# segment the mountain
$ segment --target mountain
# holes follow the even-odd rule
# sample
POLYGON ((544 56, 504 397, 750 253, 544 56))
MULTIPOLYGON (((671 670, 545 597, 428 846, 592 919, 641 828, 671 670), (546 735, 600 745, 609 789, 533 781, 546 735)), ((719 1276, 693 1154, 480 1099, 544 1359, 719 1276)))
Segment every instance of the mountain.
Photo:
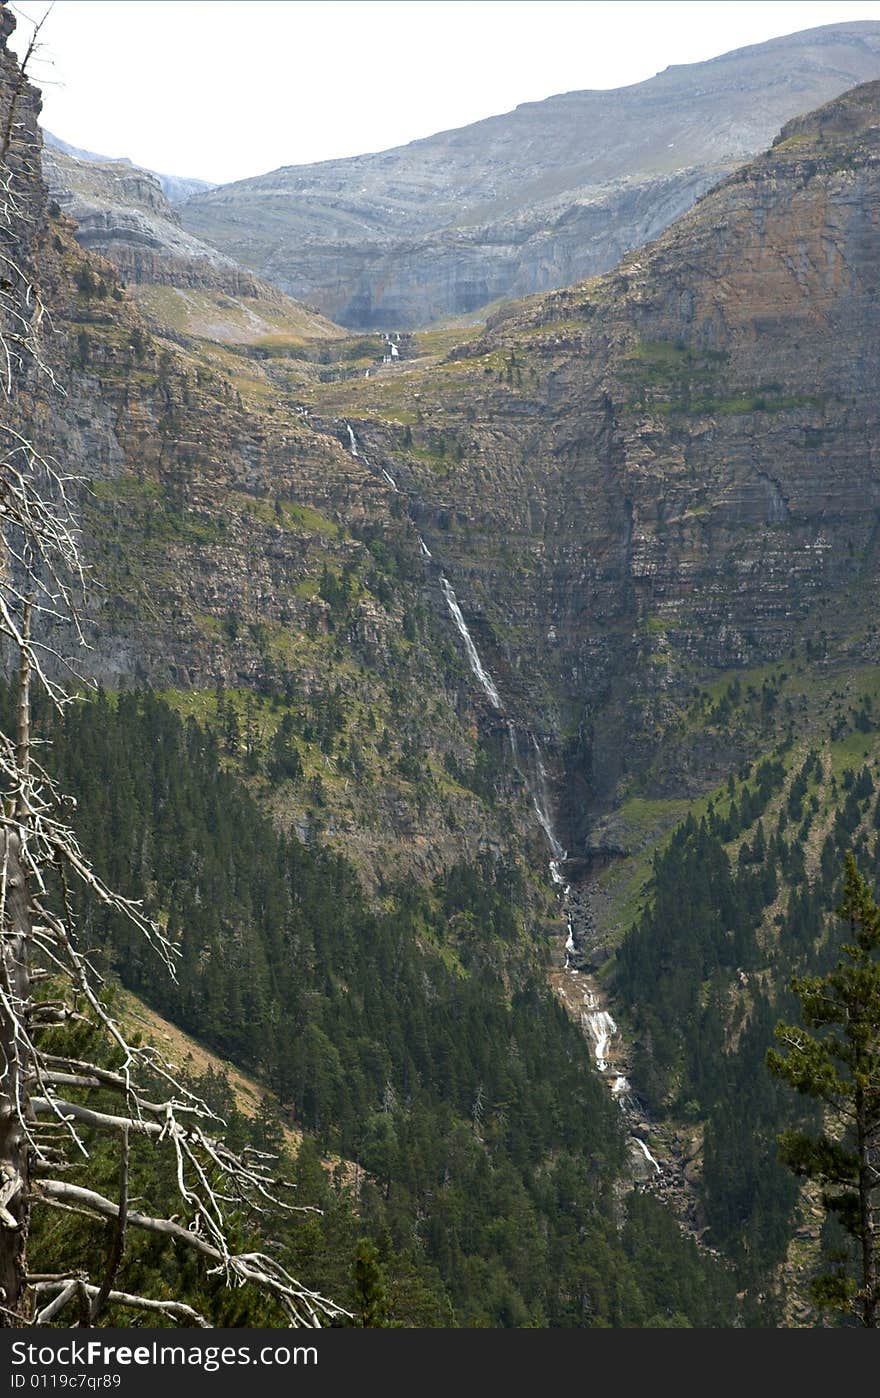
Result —
POLYGON ((264 338, 297 351, 312 343, 323 346, 345 334, 318 313, 303 306, 240 267, 229 258, 183 230, 178 212, 167 197, 161 178, 126 161, 108 161, 88 153, 76 154, 55 139, 42 150, 42 170, 52 199, 75 221, 77 242, 109 259, 133 287, 151 323, 162 333, 204 335, 221 342, 258 345, 264 338))
MULTIPOLYGON (((320 409, 350 417, 367 454, 383 463, 405 492, 427 546, 457 581, 489 669, 514 711, 538 714, 544 731, 571 735, 569 848, 583 839, 595 812, 627 775, 656 757, 657 729, 700 676, 769 661, 797 646, 819 626, 870 657, 874 641, 860 596, 878 564, 873 511, 879 502, 870 442, 876 429, 877 83, 861 86, 810 116, 790 123, 768 153, 722 182, 653 244, 626 258, 612 274, 501 310, 486 331, 423 372, 416 367, 320 390, 320 409)), ((678 783, 710 758, 705 752, 677 772, 678 783)))
POLYGON ((784 122, 862 81, 880 77, 880 23, 864 21, 826 26, 745 48, 702 63, 672 67, 645 82, 616 90, 575 92, 520 106, 515 111, 384 152, 282 169, 195 196, 180 207, 185 228, 343 325, 390 330, 422 325, 450 314, 468 313, 496 299, 564 285, 612 267, 624 253, 654 237, 720 178, 767 145, 784 122))
POLYGON ((181 264, 196 263, 192 278, 214 279, 234 272, 234 261, 184 231, 156 176, 125 161, 105 161, 95 157, 79 158, 63 151, 44 147, 42 161, 50 195, 78 221, 80 241, 107 254, 115 254, 115 259, 133 280, 144 278, 146 255, 181 264))
POLYGON ((793 1015, 789 976, 827 970, 840 952, 839 871, 849 849, 872 879, 880 877, 876 793, 880 786, 880 745, 876 721, 880 660, 873 602, 879 575, 877 433, 880 82, 867 83, 786 125, 769 151, 724 180, 655 242, 626 257, 612 273, 508 307, 434 364, 321 390, 320 411, 346 415, 368 455, 396 478, 436 568, 453 579, 481 660, 502 698, 502 718, 531 721, 555 778, 557 834, 568 850, 570 936, 553 981, 605 1060, 634 1093, 662 1174, 655 1187, 736 1264, 740 1285, 782 1324, 817 1324, 802 1290, 821 1247, 841 1240, 824 1229, 816 1195, 800 1196, 776 1158, 775 1134, 801 1117, 763 1069, 775 1021, 793 1015))
MULTIPOLYGON (((490 1326, 731 1323, 737 1307, 732 1280, 656 1200, 636 1194, 624 1120, 593 1068, 590 1047, 552 995, 544 970, 560 918, 545 868, 545 838, 525 797, 523 773, 503 768, 507 744, 482 727, 449 609, 436 614, 425 592, 421 554, 398 491, 344 427, 314 422, 286 381, 288 346, 270 360, 199 337, 156 335, 110 262, 78 244, 70 218, 50 203, 38 173, 37 97, 0 50, 0 98, 8 124, 6 257, 17 279, 0 305, 3 332, 39 329, 36 305, 51 306, 51 329, 18 375, 3 427, 58 463, 77 506, 88 573, 82 610, 91 649, 79 648, 80 665, 108 687, 60 713, 37 700, 33 720, 63 786, 78 796, 74 820, 96 866, 146 905, 181 948, 181 977, 165 976, 100 902, 75 894, 70 919, 112 981, 117 978, 273 1093, 253 1123, 235 1109, 230 1085, 209 1076, 207 1093, 238 1142, 264 1150, 284 1145, 283 1124, 309 1133, 294 1162, 298 1201, 321 1212, 236 1214, 243 1237, 260 1227, 274 1258, 354 1302, 366 1244, 388 1324, 490 1326), (327 1180, 318 1153, 354 1162, 327 1180)), ((130 1240, 125 1283, 180 1298, 230 1325, 278 1324, 278 1313, 165 1255, 130 1240)), ((69 1215, 30 1230, 30 1257, 76 1256, 78 1266, 97 1276, 107 1244, 104 1223, 69 1215)), ((174 1185, 139 1132, 129 1166, 136 1195, 163 1209, 174 1185)), ((112 1192, 119 1159, 96 1149, 73 1176, 112 1192)), ((48 618, 44 638, 67 651, 72 636, 48 618)), ((0 687, 4 730, 11 721, 9 688, 0 687)))
POLYGON ((201 179, 168 175, 143 167, 138 167, 127 157, 112 158, 73 146, 47 131, 43 132, 44 150, 57 151, 74 159, 79 162, 130 166, 133 169, 145 168, 145 173, 152 175, 158 181, 165 196, 171 204, 179 203, 195 194, 215 188, 215 184, 201 179))
MULTIPOLYGON (((23 156, 15 169, 31 218, 16 225, 12 261, 33 271, 53 318, 45 353, 56 382, 35 375, 10 409, 13 427, 78 476, 84 550, 102 587, 88 587, 89 670, 109 691, 61 718, 36 715, 100 869, 154 909, 181 940, 186 972, 177 986, 158 977, 135 942, 92 906, 81 911, 91 939, 129 990, 267 1085, 318 1146, 359 1162, 368 1175, 343 1234, 364 1228, 409 1287, 397 1316, 474 1325, 817 1324, 802 1293, 820 1242, 815 1200, 801 1194, 775 1160, 775 1133, 799 1115, 764 1075, 763 1059, 791 972, 826 965, 840 941, 830 922, 840 855, 848 844, 879 875, 880 658, 873 604, 880 562, 876 460, 880 82, 871 81, 788 123, 769 150, 726 177, 653 242, 599 277, 506 306, 483 326, 448 326, 411 337, 412 357, 366 372, 358 354, 302 372, 288 345, 232 346, 201 333, 157 333, 110 263, 79 243, 23 156)), ((351 1260, 334 1253, 334 1214, 319 1237, 341 1278, 351 1260)), ((26 91, 22 130, 36 117, 26 91)))

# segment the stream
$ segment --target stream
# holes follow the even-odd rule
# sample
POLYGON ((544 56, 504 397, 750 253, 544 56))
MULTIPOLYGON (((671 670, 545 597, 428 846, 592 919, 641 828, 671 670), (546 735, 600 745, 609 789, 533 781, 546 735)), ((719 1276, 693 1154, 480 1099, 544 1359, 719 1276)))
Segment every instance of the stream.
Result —
MULTIPOLYGON (((562 996, 571 1011, 579 1014, 582 1028, 592 1045, 596 1070, 605 1078, 612 1097, 624 1113, 630 1130, 630 1153, 637 1173, 661 1176, 663 1169, 645 1140, 633 1128, 644 1130, 644 1121, 628 1079, 620 1064, 625 1052, 617 1024, 608 1010, 599 1003, 600 988, 590 973, 573 964, 579 951, 576 925, 580 906, 563 874, 568 855, 557 834, 551 808, 548 777, 542 747, 537 737, 532 732, 524 760, 515 721, 507 714, 498 688, 480 655, 459 600, 445 572, 439 572, 439 584, 450 615, 463 646, 469 669, 485 698, 507 724, 512 759, 526 781, 537 820, 545 836, 550 851, 549 872, 566 923, 562 996)), ((351 451, 374 474, 378 474, 362 451, 351 423, 345 422, 351 451)), ((420 533, 416 533, 419 549, 425 564, 433 562, 432 554, 420 533)), ((395 492, 399 488, 389 472, 380 466, 380 473, 395 492)))

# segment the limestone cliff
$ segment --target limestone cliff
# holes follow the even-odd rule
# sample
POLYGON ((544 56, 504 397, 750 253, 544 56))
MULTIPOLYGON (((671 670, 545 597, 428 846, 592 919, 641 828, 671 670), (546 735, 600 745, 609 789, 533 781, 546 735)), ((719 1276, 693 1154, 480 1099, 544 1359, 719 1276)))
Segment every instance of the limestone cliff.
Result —
MULTIPOLYGON (((107 279, 104 298, 83 289, 83 260, 61 216, 46 243, 43 277, 57 316, 56 369, 68 396, 45 411, 57 453, 94 482, 83 502, 90 550, 107 585, 94 668, 102 677, 207 693, 218 684, 261 694, 334 692, 359 716, 343 764, 313 755, 335 829, 381 856, 452 859, 457 847, 501 840, 498 826, 461 783, 465 772, 479 785, 479 744, 499 770, 504 723, 473 681, 440 580, 447 576, 509 716, 545 739, 570 851, 585 854, 594 823, 637 780, 657 791, 689 793, 736 756, 704 747, 663 748, 695 684, 736 667, 784 656, 824 631, 830 653, 872 656, 877 645, 866 597, 877 568, 876 364, 878 84, 867 84, 787 127, 771 151, 723 182, 654 243, 603 277, 514 306, 442 362, 408 363, 334 385, 260 377, 248 357, 152 339, 106 263, 88 262, 107 279)), ((509 764, 508 809, 527 824, 530 806, 509 764)))
MULTIPOLYGON (((876 640, 870 600, 878 569, 877 334, 880 84, 871 82, 788 126, 769 152, 725 181, 659 239, 605 276, 500 312, 486 334, 435 367, 324 394, 324 407, 354 414, 359 432, 399 479, 436 563, 457 579, 492 673, 516 710, 534 715, 566 753, 570 834, 584 840, 593 812, 612 801, 627 777, 646 770, 693 684, 728 668, 780 658, 823 630, 838 653, 874 655, 876 640)), ((686 792, 712 754, 679 754, 675 771, 657 779, 686 792)))
MULTIPOLYGON (((3 229, 4 253, 21 273, 3 294, 2 311, 31 317, 37 294, 52 311, 43 323, 39 357, 4 408, 3 423, 61 465, 82 526, 81 551, 90 571, 80 605, 91 649, 83 651, 69 628, 45 622, 45 640, 75 659, 79 674, 113 688, 153 686, 201 721, 226 726, 228 758, 248 769, 281 822, 346 852, 371 888, 417 869, 424 875, 484 851, 510 850, 511 817, 487 778, 464 666, 419 603, 423 576, 411 530, 386 480, 352 452, 344 429, 319 430, 242 348, 156 336, 121 283, 115 265, 79 245, 71 219, 51 205, 39 170, 38 97, 0 44, 0 104, 19 215, 3 229), (297 723, 285 746, 284 718, 297 723), (271 760, 274 778, 262 782, 271 760)), ((130 196, 148 204, 163 197, 129 170, 130 196)), ((534 826, 518 798, 520 837, 534 826)))
POLYGON ((426 324, 447 314, 469 312, 496 299, 561 286, 612 267, 623 254, 655 236, 723 175, 765 147, 785 121, 866 80, 880 77, 880 24, 859 22, 815 29, 754 45, 703 63, 671 67, 647 81, 612 91, 573 92, 522 105, 515 111, 384 152, 279 170, 198 195, 180 206, 185 228, 346 326, 387 329, 426 324))

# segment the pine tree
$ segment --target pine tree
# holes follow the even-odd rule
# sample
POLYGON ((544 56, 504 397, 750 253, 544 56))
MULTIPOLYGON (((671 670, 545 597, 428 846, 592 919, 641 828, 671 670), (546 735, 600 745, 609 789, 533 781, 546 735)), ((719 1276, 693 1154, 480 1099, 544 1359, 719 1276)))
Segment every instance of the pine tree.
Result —
POLYGON ((385 1327, 387 1323, 387 1300, 384 1269, 379 1262, 379 1254, 374 1244, 365 1238, 358 1242, 353 1271, 356 1313, 361 1327, 385 1327))
POLYGON ((843 956, 828 975, 795 978, 791 985, 800 999, 805 1025, 823 1031, 816 1037, 800 1026, 779 1023, 775 1036, 788 1052, 767 1051, 768 1069, 802 1093, 824 1102, 826 1127, 816 1138, 799 1131, 787 1131, 779 1138, 781 1159, 799 1176, 817 1181, 823 1188, 822 1203, 856 1242, 860 1251, 859 1281, 840 1265, 814 1282, 813 1297, 820 1305, 859 1313, 865 1327, 880 1328, 880 1285, 877 1268, 877 1236, 880 1205, 880 910, 850 853, 846 858, 844 895, 837 914, 849 922, 851 940, 842 946, 843 956))

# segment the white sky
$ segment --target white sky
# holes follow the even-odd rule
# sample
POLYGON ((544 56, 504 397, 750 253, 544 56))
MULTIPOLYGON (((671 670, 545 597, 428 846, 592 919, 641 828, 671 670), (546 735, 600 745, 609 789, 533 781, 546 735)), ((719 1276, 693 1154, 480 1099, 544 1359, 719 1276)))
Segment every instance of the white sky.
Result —
MULTIPOLYGON (((56 0, 41 35, 42 47, 31 68, 34 81, 44 89, 44 126, 71 144, 170 173, 226 182, 279 167, 383 149, 565 91, 619 86, 639 81, 674 63, 698 61, 750 43, 822 24, 880 17, 880 0, 736 0, 649 0, 273 0, 56 0)), ((22 53, 29 25, 48 9, 41 0, 12 4, 20 23, 11 47, 22 53)))

